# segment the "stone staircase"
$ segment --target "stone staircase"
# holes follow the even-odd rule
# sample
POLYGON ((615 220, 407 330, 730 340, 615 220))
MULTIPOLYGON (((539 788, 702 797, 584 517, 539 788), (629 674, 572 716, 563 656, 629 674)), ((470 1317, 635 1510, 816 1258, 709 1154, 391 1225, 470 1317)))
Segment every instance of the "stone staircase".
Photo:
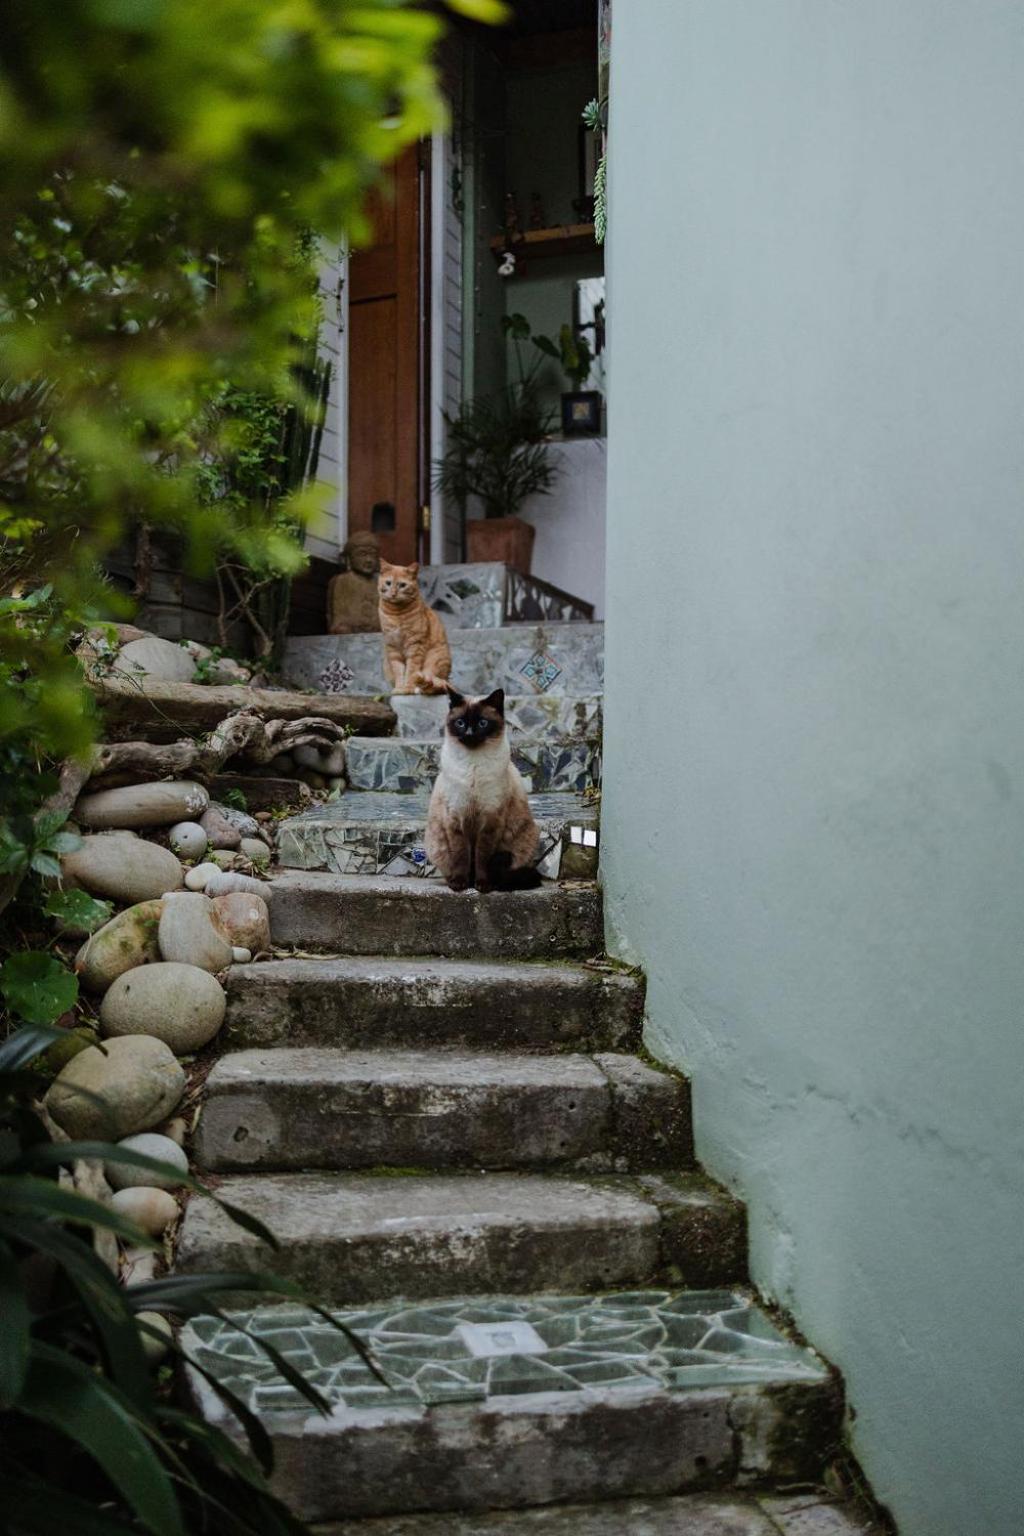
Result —
MULTIPOLYGON (((519 765, 531 780, 550 879, 533 892, 454 895, 430 876, 422 836, 445 704, 432 698, 396 699, 397 736, 349 739, 347 793, 282 825, 271 910, 276 959, 230 970, 224 1054, 210 1072, 193 1154, 226 1199, 262 1218, 281 1245, 272 1253, 204 1199, 189 1203, 178 1244, 179 1270, 271 1270, 292 1279, 359 1337, 373 1364, 311 1307, 261 1307, 232 1314, 248 1333, 268 1338, 330 1401, 330 1417, 317 1416, 245 1334, 215 1318, 195 1319, 186 1341, 203 1366, 258 1413, 275 1446, 275 1488, 325 1536, 473 1536, 483 1532, 663 1536, 845 1536, 869 1529, 823 1494, 770 1496, 771 1487, 816 1486, 838 1442, 843 1396, 834 1372, 750 1301, 743 1208, 695 1166, 688 1083, 642 1058, 643 978, 605 959, 601 900, 596 882, 565 877, 596 871, 596 812, 582 792, 600 783, 602 629, 562 594, 523 592, 500 566, 428 572, 430 596, 449 622, 455 684, 470 694, 505 686, 519 765), (540 623, 517 622, 515 604, 544 604, 540 623)), ((286 666, 294 682, 331 692, 382 693, 379 636, 293 639, 286 666)), ((210 1421, 237 1433, 215 1391, 193 1371, 192 1396, 210 1421)))
MULTIPOLYGON (((690 1502, 679 1494, 816 1482, 837 1440, 842 1396, 833 1372, 752 1304, 746 1290, 743 1208, 694 1167, 688 1084, 639 1057, 643 979, 603 961, 600 896, 593 883, 571 883, 506 895, 452 894, 434 882, 282 872, 271 903, 275 945, 303 953, 230 971, 226 1053, 212 1069, 195 1142, 195 1161, 226 1198, 264 1219, 282 1245, 273 1254, 202 1199, 189 1204, 178 1245, 179 1270, 269 1268, 295 1280, 364 1338, 380 1374, 314 1311, 288 1306, 233 1314, 250 1332, 266 1334, 331 1400, 331 1417, 313 1415, 252 1342, 215 1318, 196 1319, 188 1342, 203 1364, 258 1412, 276 1447, 276 1487, 303 1518, 381 1533, 549 1529, 523 1512, 476 1524, 421 1523, 426 1513, 509 1510, 584 1500, 576 1527, 552 1510, 553 1530, 612 1531, 595 1500, 654 1499, 637 1530, 743 1534, 781 1530, 752 1495, 690 1502)), ((231 1422, 211 1389, 196 1376, 191 1388, 204 1414, 226 1428, 231 1422)))

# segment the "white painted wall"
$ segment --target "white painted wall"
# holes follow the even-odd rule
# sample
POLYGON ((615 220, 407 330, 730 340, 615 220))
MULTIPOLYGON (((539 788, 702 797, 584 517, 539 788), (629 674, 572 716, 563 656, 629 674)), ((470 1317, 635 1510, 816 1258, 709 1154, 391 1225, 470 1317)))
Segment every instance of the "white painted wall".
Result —
POLYGON ((1024 1526, 1020 1296, 1024 1271, 1024 707, 1024 431, 1024 282, 1024 24, 1010 0, 633 0, 616 8, 611 100, 609 552, 603 870, 613 943, 648 969, 651 1048, 692 1073, 700 1156, 749 1201, 754 1275, 844 1372, 853 1409, 852 1444, 905 1536, 1016 1536, 1024 1526))
POLYGON ((309 554, 333 561, 337 560, 339 548, 344 539, 342 487, 344 483, 345 427, 341 414, 347 410, 346 374, 346 343, 342 328, 342 308, 340 298, 342 257, 340 249, 335 248, 326 253, 320 270, 320 284, 323 306, 323 315, 318 346, 319 354, 330 361, 332 370, 325 423, 316 476, 317 484, 324 488, 323 507, 307 526, 305 546, 309 554))
POLYGON ((571 594, 594 604, 596 620, 604 617, 606 472, 607 458, 605 438, 583 438, 556 443, 551 452, 562 471, 550 494, 531 498, 525 505, 522 515, 537 528, 532 564, 533 574, 571 594))

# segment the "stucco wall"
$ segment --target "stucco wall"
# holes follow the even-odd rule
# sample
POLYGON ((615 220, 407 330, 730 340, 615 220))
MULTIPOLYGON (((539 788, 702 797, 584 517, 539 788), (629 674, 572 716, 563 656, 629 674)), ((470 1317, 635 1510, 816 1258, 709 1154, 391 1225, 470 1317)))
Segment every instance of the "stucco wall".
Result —
POLYGON ((1024 234, 1024 35, 1019 4, 999 0, 632 0, 616 8, 612 64, 608 652, 603 870, 614 943, 648 968, 651 1048, 693 1073, 700 1156, 750 1201, 754 1274, 847 1376, 854 1447, 905 1536, 1018 1536, 1024 1517, 1020 1440, 1024 1031, 1024 599, 1024 349, 1021 344, 1024 234))

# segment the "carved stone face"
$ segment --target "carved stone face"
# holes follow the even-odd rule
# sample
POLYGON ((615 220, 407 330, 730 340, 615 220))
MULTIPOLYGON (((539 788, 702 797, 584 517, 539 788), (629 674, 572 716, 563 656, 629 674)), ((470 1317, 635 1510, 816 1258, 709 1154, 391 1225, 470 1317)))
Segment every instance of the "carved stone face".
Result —
POLYGON ((376 548, 368 543, 361 542, 351 546, 348 553, 349 566, 352 571, 364 577, 372 577, 377 573, 379 557, 376 548))

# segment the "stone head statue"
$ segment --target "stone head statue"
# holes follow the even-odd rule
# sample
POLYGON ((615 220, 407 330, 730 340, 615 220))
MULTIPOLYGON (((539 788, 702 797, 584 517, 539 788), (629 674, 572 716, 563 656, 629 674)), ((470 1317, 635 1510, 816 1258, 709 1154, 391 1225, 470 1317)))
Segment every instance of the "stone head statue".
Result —
POLYGON ((378 601, 376 578, 380 563, 379 543, 375 535, 367 531, 358 531, 351 534, 340 554, 343 570, 331 580, 328 588, 327 619, 329 633, 353 633, 379 630, 378 601))

